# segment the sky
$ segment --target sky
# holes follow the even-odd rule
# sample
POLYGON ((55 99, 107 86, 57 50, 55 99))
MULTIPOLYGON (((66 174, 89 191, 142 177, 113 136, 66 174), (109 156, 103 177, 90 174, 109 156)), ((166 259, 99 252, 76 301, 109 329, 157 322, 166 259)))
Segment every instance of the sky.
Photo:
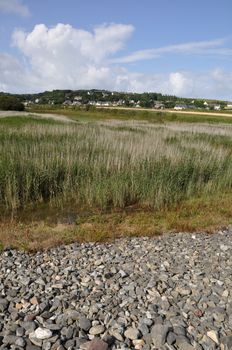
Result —
POLYGON ((158 92, 186 97, 221 99, 232 101, 232 0, 119 0, 115 1, 103 0, 0 0, 0 91, 15 93, 27 93, 58 89, 106 89, 116 91, 145 92, 158 92))

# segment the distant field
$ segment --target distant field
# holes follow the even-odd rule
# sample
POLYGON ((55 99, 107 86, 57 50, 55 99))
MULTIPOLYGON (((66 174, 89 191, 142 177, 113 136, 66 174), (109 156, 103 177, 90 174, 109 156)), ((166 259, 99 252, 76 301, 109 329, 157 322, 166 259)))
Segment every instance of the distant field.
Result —
POLYGON ((54 120, 57 124, 58 122, 63 123, 67 123, 74 122, 74 121, 67 117, 63 115, 53 113, 39 113, 39 114, 32 112, 27 112, 7 111, 0 111, 0 120, 1 124, 6 123, 19 123, 21 124, 30 123, 36 122, 47 123, 45 122, 52 123, 54 120))
MULTIPOLYGON (((64 212, 89 213, 73 235, 68 235, 69 239, 86 239, 88 232, 92 232, 91 239, 108 237, 109 233, 100 234, 93 229, 94 224, 99 225, 99 220, 94 213, 101 213, 102 218, 110 213, 118 213, 105 219, 109 228, 109 220, 115 228, 120 222, 123 235, 123 223, 128 222, 125 212, 134 213, 143 212, 140 217, 145 217, 151 223, 147 232, 142 219, 143 234, 155 232, 160 228, 174 228, 183 223, 184 202, 191 212, 187 212, 188 222, 186 229, 212 228, 222 224, 223 215, 227 224, 232 218, 231 204, 228 195, 232 190, 232 125, 226 124, 164 122, 140 120, 113 120, 81 122, 71 125, 45 119, 25 117, 0 118, 0 203, 2 222, 10 217, 30 222, 30 217, 37 220, 42 206, 44 210, 41 220, 55 209, 55 214, 64 212), (218 210, 213 220, 209 222, 195 215, 202 206, 202 198, 207 198, 206 215, 212 212, 212 205, 225 211, 218 210), (175 216, 169 214, 177 212, 182 205, 183 213, 175 216), (221 209, 222 202, 227 204, 221 209)), ((132 233, 139 234, 139 224, 132 233)), ((124 229, 125 234, 129 233, 128 225, 124 229)), ((139 222, 137 215, 134 222, 139 222)))
POLYGON ((28 111, 40 113, 46 113, 60 115, 65 115, 74 120, 84 121, 93 120, 106 120, 110 119, 131 120, 146 120, 153 123, 178 122, 195 123, 232 123, 232 112, 224 112, 219 113, 213 111, 208 114, 202 111, 197 112, 185 111, 160 111, 149 109, 121 108, 91 108, 87 110, 84 108, 63 108, 47 106, 35 106, 28 111))

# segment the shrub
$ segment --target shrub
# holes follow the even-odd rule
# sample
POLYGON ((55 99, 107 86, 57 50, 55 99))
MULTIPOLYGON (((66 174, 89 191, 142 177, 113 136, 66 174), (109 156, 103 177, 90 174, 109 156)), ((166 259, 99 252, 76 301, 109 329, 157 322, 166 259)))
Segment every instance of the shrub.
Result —
POLYGON ((0 110, 4 110, 4 111, 8 110, 23 111, 25 108, 23 104, 16 98, 12 96, 9 96, 4 95, 0 96, 0 110))

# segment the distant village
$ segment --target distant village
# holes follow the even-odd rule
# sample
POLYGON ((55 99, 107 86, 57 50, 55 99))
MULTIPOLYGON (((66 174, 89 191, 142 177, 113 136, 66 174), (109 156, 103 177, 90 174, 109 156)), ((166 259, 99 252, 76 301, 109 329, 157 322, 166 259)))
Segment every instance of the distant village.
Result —
POLYGON ((75 91, 71 90, 56 90, 52 91, 48 91, 37 94, 30 94, 16 95, 27 108, 33 105, 47 105, 54 106, 59 105, 65 108, 71 108, 84 106, 101 107, 122 107, 145 108, 153 108, 157 110, 170 109, 179 110, 196 110, 200 109, 220 111, 221 110, 232 110, 232 102, 207 100, 201 99, 195 99, 181 98, 174 96, 164 95, 157 93, 141 93, 143 94, 135 93, 113 92, 102 90, 79 90, 75 91))

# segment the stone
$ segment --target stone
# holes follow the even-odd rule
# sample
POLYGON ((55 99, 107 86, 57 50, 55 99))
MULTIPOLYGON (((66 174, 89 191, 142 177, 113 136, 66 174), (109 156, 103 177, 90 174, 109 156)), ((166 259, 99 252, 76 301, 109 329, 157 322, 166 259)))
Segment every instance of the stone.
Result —
POLYGON ((166 341, 167 335, 170 329, 170 327, 169 326, 160 324, 157 324, 153 326, 151 330, 151 336, 154 346, 158 348, 164 345, 166 341))
POLYGON ((187 342, 182 342, 177 345, 176 346, 178 350, 195 350, 195 349, 192 345, 187 342))
POLYGON ((136 339, 132 341, 134 346, 135 350, 139 350, 143 349, 143 348, 145 344, 144 340, 142 339, 136 339))
MULTIPOLYGON (((23 304, 21 303, 17 303, 16 302, 15 307, 16 312, 19 312, 22 308, 23 310, 23 304)), ((2 311, 4 311, 3 308, 2 311)), ((1 309, 1 305, 0 307, 1 309)))
POLYGON ((171 332, 169 332, 167 336, 167 340, 166 338, 167 344, 171 345, 175 343, 176 339, 176 337, 175 333, 171 332))
POLYGON ((105 326, 101 325, 98 325, 91 327, 89 331, 89 334, 94 335, 98 335, 104 333, 105 329, 105 326))
POLYGON ((232 334, 231 336, 227 336, 223 337, 222 341, 223 349, 221 350, 232 350, 232 334))
POLYGON ((21 337, 17 337, 17 339, 15 341, 15 345, 23 348, 26 344, 25 340, 21 337))
POLYGON ((31 322, 35 319, 36 315, 37 314, 29 314, 25 316, 24 319, 25 322, 31 322))
POLYGON ((25 329, 21 327, 18 327, 16 330, 16 336, 20 337, 24 336, 25 332, 25 329))
POLYGON ((52 337, 52 333, 51 330, 43 328, 40 328, 40 327, 36 329, 34 333, 35 337, 38 339, 42 340, 47 339, 52 337))
POLYGON ((4 312, 8 307, 9 303, 6 299, 2 298, 0 298, 0 312, 4 312))
POLYGON ((36 329, 36 325, 35 322, 31 321, 33 322, 27 321, 25 321, 21 323, 21 327, 27 332, 29 333, 35 330, 36 329))
POLYGON ((182 335, 177 335, 176 337, 176 341, 175 345, 177 349, 182 350, 193 350, 194 348, 195 347, 191 345, 190 342, 186 336, 182 335))
POLYGON ((119 273, 122 278, 123 278, 127 277, 127 273, 125 271, 121 270, 119 270, 119 273))
POLYGON ((112 346, 115 342, 115 338, 114 337, 107 334, 101 339, 105 342, 110 346, 112 346))
POLYGON ((219 345, 219 341, 218 332, 214 331, 215 330, 211 330, 207 332, 207 336, 212 340, 218 345, 219 345))
POLYGON ((43 350, 50 350, 52 345, 51 342, 47 341, 43 341, 43 350))
POLYGON ((85 341, 85 342, 80 344, 79 347, 81 350, 88 350, 88 349, 90 342, 91 341, 85 341))
POLYGON ((111 335, 117 340, 121 342, 125 341, 124 340, 124 339, 120 333, 116 330, 112 329, 109 330, 110 335, 111 335))
POLYGON ((220 249, 224 252, 225 252, 230 248, 226 245, 222 244, 220 245, 220 249))
POLYGON ((85 317, 80 317, 82 318, 79 318, 78 324, 81 329, 87 332, 91 327, 92 324, 91 324, 90 320, 85 317))
POLYGON ((70 349, 71 347, 71 349, 75 347, 75 340, 73 339, 69 339, 64 345, 66 349, 70 349))
POLYGON ((11 344, 9 345, 15 344, 15 342, 17 339, 18 338, 14 335, 12 335, 8 334, 10 335, 5 335, 2 340, 3 343, 6 344, 11 344))
POLYGON ((61 330, 61 335, 65 336, 66 339, 71 339, 73 336, 74 329, 71 327, 63 327, 61 330))
POLYGON ((186 334, 186 329, 184 327, 180 326, 174 326, 173 329, 173 333, 175 333, 177 335, 181 335, 185 336, 186 334))
POLYGON ((154 349, 165 350, 217 350, 232 350, 232 306, 231 283, 232 255, 231 233, 225 230, 210 235, 200 232, 193 239, 189 233, 172 233, 161 236, 120 238, 106 244, 88 243, 64 245, 31 254, 22 251, 12 250, 1 253, 0 266, 0 350, 73 350, 88 346, 95 338, 104 342, 113 350, 120 349, 150 350, 154 349), (45 339, 40 339, 35 335, 39 328, 46 332, 45 339), (227 248, 220 249, 221 244, 227 248))
POLYGON ((71 310, 73 311, 69 311, 67 314, 67 318, 73 321, 75 321, 79 320, 80 316, 79 312, 75 311, 77 310, 71 310))
POLYGON ((138 329, 130 327, 131 328, 129 328, 124 332, 124 336, 129 339, 134 340, 139 338, 140 337, 140 333, 138 329))
POLYGON ((41 347, 43 342, 43 340, 38 338, 35 336, 35 332, 33 332, 29 334, 29 339, 33 345, 35 345, 39 347, 41 347))
POLYGON ((37 346, 35 346, 31 344, 27 344, 26 349, 27 350, 41 350, 41 348, 37 346))
POLYGON ((38 305, 39 303, 37 298, 35 297, 34 297, 30 299, 30 303, 33 305, 38 305))
POLYGON ((42 286, 46 285, 45 284, 44 280, 40 277, 35 281, 35 283, 40 285, 42 286))
POLYGON ((183 296, 189 296, 187 295, 191 294, 191 290, 187 288, 182 288, 180 287, 177 289, 179 293, 183 296))
POLYGON ((93 340, 89 342, 87 347, 86 350, 108 350, 108 344, 102 340, 97 338, 94 338, 93 340))
POLYGON ((149 329, 147 325, 146 324, 142 322, 143 323, 139 324, 138 328, 142 334, 143 335, 145 335, 149 333, 149 329))

